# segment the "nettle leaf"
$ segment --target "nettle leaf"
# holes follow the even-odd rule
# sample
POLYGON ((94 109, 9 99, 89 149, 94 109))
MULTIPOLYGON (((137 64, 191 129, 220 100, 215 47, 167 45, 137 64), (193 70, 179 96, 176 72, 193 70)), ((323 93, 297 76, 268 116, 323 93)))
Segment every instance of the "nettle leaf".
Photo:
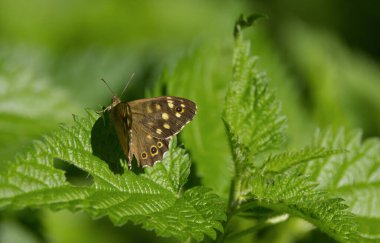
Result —
POLYGON ((260 72, 255 67, 258 59, 250 55, 250 43, 242 39, 242 34, 236 36, 235 46, 233 60, 233 79, 226 94, 225 107, 223 117, 231 134, 236 137, 238 141, 248 148, 251 155, 255 155, 276 147, 284 142, 284 131, 286 127, 285 117, 280 114, 280 105, 276 100, 274 93, 268 89, 268 80, 265 74, 260 72))
POLYGON ((269 208, 281 213, 285 213, 302 218, 310 222, 329 235, 340 241, 345 241, 355 239, 355 226, 353 223, 353 216, 346 210, 347 206, 342 203, 342 199, 330 199, 326 193, 316 189, 317 184, 312 182, 306 177, 297 175, 297 173, 293 173, 288 175, 263 175, 260 173, 255 173, 250 183, 252 190, 251 198, 253 202, 247 202, 253 209, 258 206, 269 208))
POLYGON ((15 154, 24 147, 30 145, 32 139, 55 128, 58 123, 64 121, 70 121, 72 112, 79 111, 78 106, 70 97, 68 92, 63 89, 53 85, 46 73, 46 57, 36 52, 20 48, 4 47, 3 44, 0 48, 0 155, 0 167, 4 160, 13 159, 15 154))
POLYGON ((263 171, 278 172, 283 172, 292 168, 297 165, 304 163, 307 163, 315 159, 326 158, 333 155, 339 154, 344 152, 344 150, 338 149, 329 149, 322 147, 307 147, 301 150, 293 152, 286 152, 269 156, 265 161, 263 165, 263 171))
POLYGON ((287 139, 293 148, 299 146, 304 146, 305 142, 308 142, 313 133, 315 128, 315 124, 313 124, 309 109, 304 104, 301 93, 303 92, 299 87, 299 83, 296 81, 295 76, 290 74, 288 63, 284 62, 279 46, 274 43, 275 42, 270 33, 268 33, 266 26, 259 24, 254 30, 254 34, 249 36, 249 39, 254 43, 251 47, 251 52, 260 57, 259 62, 258 60, 256 69, 264 70, 268 77, 270 77, 270 85, 276 89, 276 96, 281 103, 282 113, 286 116, 286 120, 288 125, 287 132, 287 139))
POLYGON ((334 132, 330 129, 325 132, 318 131, 315 136, 314 145, 347 150, 347 152, 329 157, 319 159, 307 164, 303 173, 310 175, 310 179, 319 183, 319 187, 327 191, 333 195, 345 199, 350 208, 351 212, 356 215, 359 226, 358 231, 363 240, 380 240, 380 140, 377 138, 362 140, 362 133, 359 131, 349 131, 342 129, 334 132))
POLYGON ((220 195, 227 197, 228 193, 229 182, 232 176, 231 163, 231 156, 228 145, 228 141, 220 114, 223 109, 223 102, 227 85, 230 79, 231 73, 231 60, 232 54, 230 45, 217 45, 213 42, 200 44, 184 55, 176 64, 172 71, 167 71, 161 78, 155 95, 163 95, 162 90, 166 90, 166 95, 175 95, 188 98, 194 101, 198 107, 197 115, 193 121, 181 132, 181 139, 184 141, 192 156, 193 163, 196 165, 195 172, 201 179, 202 184, 211 188, 220 195))
POLYGON ((208 189, 201 187, 192 188, 180 194, 176 193, 181 190, 188 174, 189 160, 188 156, 180 156, 185 154, 184 150, 173 146, 172 145, 161 166, 172 169, 164 173, 162 167, 148 169, 147 175, 137 175, 127 169, 122 175, 114 174, 105 162, 92 154, 90 132, 97 117, 94 112, 88 112, 89 118, 75 118, 75 125, 71 127, 62 126, 61 130, 50 136, 46 136, 43 141, 34 143, 34 149, 25 155, 19 156, 16 160, 6 164, 5 170, 0 171, 0 208, 5 209, 20 209, 26 207, 43 207, 58 209, 84 210, 94 218, 108 216, 117 225, 125 224, 129 220, 147 229, 155 230, 158 235, 175 237, 181 240, 192 238, 196 240, 202 240, 205 234, 215 239, 215 229, 222 230, 221 221, 225 219, 224 210, 225 204, 219 197, 211 193, 208 189), (54 160, 58 158, 75 166, 93 178, 93 184, 89 186, 74 186, 67 181, 63 170, 54 168, 54 160), (174 178, 169 182, 157 179, 158 175, 174 178))
POLYGON ((225 219, 224 209, 225 211, 225 205, 217 195, 209 193, 211 190, 204 187, 194 187, 184 192, 183 196, 176 201, 175 204, 166 210, 157 212, 152 219, 149 218, 145 219, 144 224, 146 228, 154 229, 163 236, 168 236, 173 235, 182 240, 184 240, 190 236, 199 241, 201 241, 205 233, 213 239, 216 238, 215 228, 222 232, 224 231, 220 221, 225 219))
MULTIPOLYGON (((236 37, 236 44, 233 63, 233 80, 227 93, 225 108, 223 116, 230 139, 236 173, 231 192, 232 197, 229 207, 230 214, 228 220, 237 212, 241 211, 249 215, 255 215, 254 209, 270 208, 278 214, 284 213, 305 219, 315 225, 321 230, 337 240, 342 241, 353 240, 357 236, 355 232, 356 226, 353 215, 347 210, 347 206, 342 203, 343 199, 335 198, 318 188, 317 184, 299 172, 298 167, 317 158, 329 158, 344 151, 339 148, 331 148, 331 146, 313 146, 299 151, 282 153, 267 157, 267 151, 278 147, 284 142, 285 118, 280 113, 280 106, 271 90, 269 90, 266 76, 255 69, 256 59, 250 55, 250 44, 244 41, 240 32, 236 37)), ((239 237, 250 230, 244 230, 234 234, 239 237)), ((246 24, 250 25, 249 17, 246 24)))
POLYGON ((191 163, 189 156, 184 149, 180 149, 176 147, 177 143, 176 138, 173 138, 168 151, 164 155, 163 160, 152 167, 145 168, 145 176, 159 184, 165 188, 178 194, 185 184, 190 173, 190 169, 191 163))

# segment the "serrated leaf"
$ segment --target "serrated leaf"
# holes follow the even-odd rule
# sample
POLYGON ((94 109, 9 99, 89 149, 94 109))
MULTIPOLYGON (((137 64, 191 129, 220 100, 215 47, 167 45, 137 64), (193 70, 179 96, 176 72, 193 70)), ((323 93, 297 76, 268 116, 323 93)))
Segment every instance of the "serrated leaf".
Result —
MULTIPOLYGON (((217 238, 215 230, 224 231, 220 220, 225 220, 225 215, 223 212, 225 208, 225 204, 221 201, 219 197, 214 194, 210 194, 208 189, 204 187, 195 187, 188 190, 184 193, 183 197, 177 200, 175 205, 168 209, 157 213, 154 218, 150 219, 144 223, 147 228, 157 229, 160 232, 164 232, 161 236, 170 236, 169 232, 174 232, 178 235, 190 235, 195 239, 199 241, 203 239, 203 235, 206 234, 213 239, 217 238)), ((183 237, 179 239, 185 240, 188 237, 183 237)))
POLYGON ((220 114, 223 108, 223 101, 227 84, 231 75, 230 65, 231 57, 231 51, 223 45, 215 45, 215 43, 204 43, 185 55, 176 63, 176 67, 170 72, 164 73, 160 80, 159 91, 155 95, 162 95, 162 89, 166 88, 166 94, 180 96, 188 98, 194 101, 197 105, 198 109, 197 114, 193 121, 179 134, 190 151, 195 165, 195 172, 201 179, 202 184, 211 188, 219 194, 228 197, 228 192, 229 182, 232 176, 231 169, 231 156, 228 145, 228 141, 220 114))
MULTIPOLYGON (((248 209, 253 216, 255 208, 269 208, 279 213, 286 213, 307 220, 332 237, 340 241, 355 239, 355 222, 352 215, 347 211, 347 206, 342 203, 342 199, 336 198, 332 199, 328 194, 318 189, 316 183, 311 182, 299 173, 296 166, 315 158, 324 157, 337 152, 330 148, 326 149, 321 148, 307 149, 291 153, 283 153, 267 158, 263 167, 257 168, 250 163, 252 155, 257 160, 263 159, 266 151, 277 147, 284 141, 285 118, 280 114, 280 107, 272 91, 268 90, 268 82, 265 76, 255 69, 256 61, 249 53, 250 49, 249 44, 244 41, 241 34, 236 37, 236 44, 233 65, 233 80, 227 93, 225 109, 223 116, 229 136, 234 157, 236 172, 231 193, 230 209, 244 212, 248 209)), ((250 232, 242 230, 241 234, 237 233, 236 236, 250 232)))
POLYGON ((280 114, 280 106, 275 97, 272 91, 268 90, 268 81, 266 75, 255 69, 257 58, 250 56, 250 44, 242 39, 240 34, 236 40, 233 61, 233 79, 227 92, 223 117, 231 134, 237 137, 237 141, 249 149, 251 155, 256 155, 260 153, 276 147, 284 141, 285 117, 280 114))
POLYGON ((380 139, 368 139, 362 142, 362 135, 360 131, 347 131, 343 129, 333 132, 331 129, 323 133, 319 131, 316 134, 314 144, 316 146, 323 146, 331 148, 344 149, 348 151, 342 154, 316 160, 308 164, 305 168, 304 173, 309 175, 312 180, 318 182, 321 188, 336 196, 345 199, 350 208, 351 212, 358 216, 359 228, 359 232, 364 240, 380 240, 380 231, 378 225, 380 225, 380 139))
POLYGON ((184 149, 176 148, 177 142, 175 137, 170 144, 169 149, 164 155, 163 160, 152 167, 145 168, 145 176, 146 176, 153 181, 167 189, 175 193, 179 193, 185 184, 190 173, 190 169, 191 163, 188 154, 186 154, 184 149))
POLYGON ((303 176, 299 176, 295 173, 287 175, 282 175, 266 176, 259 173, 255 173, 251 181, 252 191, 251 197, 254 201, 252 203, 252 207, 259 206, 270 208, 281 213, 287 213, 293 216, 300 217, 310 222, 326 233, 339 241, 346 241, 355 239, 355 222, 353 216, 346 210, 347 206, 342 203, 342 199, 331 199, 327 197, 327 194, 317 189, 317 184, 312 182, 307 178, 303 176))
MULTIPOLYGON (((5 209, 20 209, 26 207, 44 207, 58 209, 84 210, 94 218, 108 216, 117 225, 121 225, 130 220, 137 224, 142 224, 143 228, 155 230, 158 235, 175 237, 182 240, 193 238, 201 241, 205 235, 215 237, 215 229, 221 229, 221 222, 224 218, 224 202, 218 197, 202 187, 188 190, 179 195, 170 189, 179 189, 186 179, 177 177, 187 175, 186 169, 182 170, 172 170, 173 178, 178 178, 169 185, 153 179, 148 176, 137 175, 130 171, 126 171, 121 175, 112 173, 105 162, 92 154, 90 139, 90 130, 97 117, 94 112, 89 112, 89 118, 75 118, 75 124, 72 128, 64 126, 52 136, 46 136, 43 141, 36 142, 32 151, 5 165, 7 169, 0 172, 0 208, 5 209), (89 186, 73 186, 67 182, 63 171, 55 168, 53 164, 54 158, 58 158, 74 165, 93 177, 93 184, 89 186)), ((172 156, 176 163, 184 163, 186 168, 189 163, 188 157, 172 156)), ((178 148, 170 148, 170 153, 180 155, 185 153, 178 148)), ((170 177, 170 173, 165 176, 170 177)))
POLYGON ((274 43, 274 40, 268 32, 265 25, 267 21, 263 20, 261 24, 255 25, 254 34, 249 36, 249 38, 253 44, 251 47, 251 52, 260 57, 259 61, 256 68, 260 70, 265 70, 265 72, 270 79, 271 88, 275 86, 276 96, 281 103, 282 112, 286 117, 288 126, 287 131, 287 141, 289 141, 289 145, 294 148, 302 146, 309 142, 313 134, 315 128, 310 115, 310 108, 305 106, 303 98, 300 96, 304 93, 299 88, 299 84, 296 80, 295 76, 291 74, 287 65, 283 58, 279 46, 274 43))
POLYGON ((309 162, 315 159, 319 159, 324 158, 344 152, 344 150, 334 149, 329 149, 322 147, 307 147, 301 150, 293 152, 286 152, 269 156, 265 161, 263 165, 263 171, 279 172, 283 172, 295 166, 300 164, 309 162))
POLYGON ((236 22, 234 28, 234 36, 235 38, 239 38, 239 36, 244 28, 251 27, 254 23, 256 21, 261 18, 267 17, 266 15, 260 14, 252 14, 248 16, 241 14, 239 18, 236 22))

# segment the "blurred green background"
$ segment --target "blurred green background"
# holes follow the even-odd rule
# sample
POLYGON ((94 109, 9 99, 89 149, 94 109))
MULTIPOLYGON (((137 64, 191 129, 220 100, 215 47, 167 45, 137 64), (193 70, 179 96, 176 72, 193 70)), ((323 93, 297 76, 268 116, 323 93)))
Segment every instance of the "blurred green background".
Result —
MULTIPOLYGON (((233 49, 232 31, 234 23, 240 14, 265 13, 269 18, 259 23, 256 29, 245 32, 253 42, 253 54, 260 56, 259 68, 266 71, 288 117, 290 139, 295 147, 306 142, 315 127, 331 126, 336 127, 343 125, 352 128, 362 128, 366 137, 380 136, 380 28, 380 2, 370 1, 317 0, 299 1, 292 0, 252 1, 166 1, 145 0, 141 1, 31 0, 0 0, 0 161, 10 161, 17 152, 22 152, 35 139, 56 129, 59 123, 70 123, 74 114, 83 114, 86 107, 98 110, 100 106, 109 104, 111 95, 99 78, 105 78, 113 89, 120 92, 131 74, 135 72, 135 77, 127 91, 126 99, 131 100, 143 97, 147 90, 152 89, 164 69, 173 69, 178 59, 202 44, 220 45, 233 49)), ((169 242, 130 224, 116 228, 106 219, 92 221, 84 214, 78 213, 25 210, 21 212, 0 214, 0 242, 169 242)))

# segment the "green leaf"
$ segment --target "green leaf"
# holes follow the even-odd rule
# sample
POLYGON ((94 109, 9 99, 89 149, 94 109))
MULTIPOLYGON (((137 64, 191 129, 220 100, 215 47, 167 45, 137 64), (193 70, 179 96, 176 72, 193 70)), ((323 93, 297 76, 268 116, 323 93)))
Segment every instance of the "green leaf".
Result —
POLYGON ((270 208, 280 213, 287 213, 291 215, 303 218, 316 226, 321 230, 339 241, 346 241, 355 239, 355 222, 352 215, 346 211, 347 206, 342 203, 342 199, 329 199, 327 194, 317 189, 317 184, 312 182, 307 178, 303 176, 297 176, 297 173, 286 175, 282 175, 266 176, 259 173, 255 173, 252 178, 250 184, 252 188, 252 193, 248 202, 241 207, 253 209, 258 206, 263 207, 270 208))
POLYGON ((303 149, 295 152, 286 152, 269 156, 265 161, 263 165, 263 171, 279 172, 283 172, 295 166, 300 164, 309 162, 315 159, 327 158, 330 156, 345 152, 343 150, 335 149, 329 149, 322 147, 307 147, 303 149))
POLYGON ((179 193, 185 184, 190 173, 191 162, 188 154, 186 154, 185 150, 176 148, 176 138, 174 138, 171 143, 169 147, 169 151, 166 152, 162 161, 156 164, 152 167, 145 168, 145 174, 148 178, 167 189, 175 193, 179 193))
POLYGON ((223 228, 220 222, 221 220, 225 220, 225 213, 224 215, 225 204, 221 201, 219 197, 214 194, 210 194, 208 189, 204 187, 195 187, 186 191, 181 198, 176 201, 174 205, 167 209, 156 213, 154 217, 145 219, 144 224, 146 228, 156 229, 160 235, 164 236, 177 235, 179 239, 184 240, 190 236, 199 241, 203 240, 203 235, 206 234, 215 240, 216 236, 215 228, 223 232, 223 228))
POLYGON ((184 142, 191 153, 193 162, 196 166, 192 168, 200 178, 203 185, 211 188, 220 195, 227 197, 228 195, 229 182, 232 176, 231 167, 231 156, 228 145, 228 141, 220 114, 223 108, 223 102, 227 84, 231 75, 231 59, 232 55, 229 46, 205 43, 197 46, 191 51, 185 55, 177 62, 175 67, 172 71, 168 71, 161 77, 159 87, 158 85, 159 92, 156 91, 156 95, 162 94, 162 90, 166 88, 166 95, 172 95, 185 97, 194 101, 197 105, 198 109, 197 114, 194 119, 180 134, 181 138, 184 142))
MULTIPOLYGON (((4 209, 20 209, 26 207, 46 207, 56 209, 84 210, 94 218, 108 216, 114 224, 119 225, 125 224, 129 220, 137 224, 141 224, 145 229, 155 230, 158 235, 175 237, 181 240, 192 238, 196 240, 202 240, 205 234, 215 239, 215 229, 221 230, 221 221, 225 219, 224 210, 224 202, 217 196, 211 193, 208 189, 201 187, 192 188, 179 195, 176 190, 180 190, 188 175, 189 157, 184 155, 183 149, 171 147, 169 153, 162 163, 185 164, 167 172, 166 177, 173 175, 174 180, 166 184, 159 180, 153 172, 145 176, 137 175, 130 171, 126 171, 121 175, 113 174, 106 163, 92 154, 90 139, 90 131, 97 117, 94 112, 89 112, 89 118, 75 118, 75 125, 71 127, 62 126, 62 129, 51 136, 46 136, 43 141, 35 142, 33 150, 11 162, 6 164, 6 168, 0 172, 0 207, 4 209), (73 186, 66 181, 64 171, 54 168, 53 163, 55 158, 66 161, 84 171, 93 177, 93 184, 89 186, 73 186), (169 161, 171 157, 174 161, 169 161), (177 178, 182 176, 186 178, 177 178)), ((159 167, 157 171, 163 169, 159 167)))
POLYGON ((313 145, 348 150, 345 153, 315 160, 305 167, 304 173, 310 175, 310 179, 320 184, 319 187, 327 191, 334 196, 343 198, 349 206, 352 213, 357 216, 359 224, 359 232, 363 239, 370 240, 380 240, 380 203, 380 140, 377 138, 362 141, 362 135, 360 131, 349 131, 341 129, 335 132, 331 129, 325 132, 317 131, 313 145))
MULTIPOLYGON (((279 214, 283 213, 302 218, 310 222, 329 235, 337 240, 343 241, 352 240, 356 237, 355 230, 356 225, 353 216, 339 198, 333 198, 327 193, 317 188, 317 183, 311 181, 306 177, 301 175, 297 169, 302 164, 317 158, 325 158, 342 151, 335 149, 325 148, 318 146, 290 153, 283 153, 265 158, 267 151, 279 147, 283 142, 285 137, 284 132, 286 126, 284 117, 280 113, 280 106, 274 94, 268 87, 267 77, 256 69, 256 59, 250 56, 250 48, 249 43, 245 42, 240 31, 237 37, 233 63, 233 79, 226 95, 226 103, 223 116, 229 136, 235 164, 236 173, 232 184, 227 225, 235 214, 243 211, 245 215, 255 215, 255 210, 261 211, 263 207, 271 209, 279 214), (257 168, 258 162, 263 162, 262 167, 257 168), (252 156, 256 164, 251 164, 252 156)), ((267 227, 259 222, 255 227, 233 234, 237 237, 253 232, 261 227, 267 227)))
POLYGON ((70 99, 68 92, 51 84, 46 74, 46 70, 41 71, 41 67, 46 61, 41 54, 37 55, 34 51, 27 51, 22 48, 16 49, 0 47, 0 148, 0 164, 5 160, 13 159, 15 154, 31 143, 32 139, 55 128, 59 122, 70 121, 72 113, 79 111, 78 105, 70 99))
POLYGON ((310 115, 310 108, 305 105, 304 98, 302 95, 306 94, 299 87, 299 83, 294 75, 290 71, 288 67, 288 62, 284 61, 284 57, 280 46, 276 45, 274 40, 267 25, 266 26, 267 21, 263 21, 262 24, 255 25, 254 31, 247 31, 254 33, 248 37, 254 45, 251 46, 251 52, 260 57, 256 67, 259 70, 265 70, 265 72, 270 79, 271 87, 275 87, 276 95, 277 99, 281 102, 281 111, 286 117, 288 126, 287 131, 287 141, 289 141, 288 145, 294 148, 299 148, 304 146, 309 143, 315 129, 315 126, 310 115))
POLYGON ((275 97, 274 93, 268 89, 268 81, 266 75, 255 69, 257 58, 250 56, 250 43, 243 40, 240 34, 236 39, 233 61, 233 79, 229 86, 226 96, 223 118, 225 121, 232 136, 237 136, 236 140, 243 144, 249 151, 251 155, 255 155, 276 147, 280 145, 284 141, 285 119, 280 113, 280 106, 275 97))
POLYGON ((234 28, 234 37, 237 38, 238 38, 244 28, 251 27, 254 23, 256 21, 261 18, 267 17, 266 15, 260 14, 253 14, 247 17, 242 14, 236 22, 234 28))

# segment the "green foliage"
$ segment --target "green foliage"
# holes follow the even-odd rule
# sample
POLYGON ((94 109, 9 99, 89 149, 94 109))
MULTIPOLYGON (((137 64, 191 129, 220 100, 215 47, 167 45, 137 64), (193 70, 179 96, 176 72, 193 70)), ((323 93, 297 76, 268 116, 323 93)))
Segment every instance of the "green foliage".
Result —
POLYGON ((266 17, 267 16, 260 14, 252 14, 248 16, 246 16, 242 14, 236 22, 234 27, 234 31, 233 33, 235 38, 238 38, 241 33, 241 31, 245 28, 252 26, 254 23, 256 21, 261 18, 266 17))
POLYGON ((332 155, 345 152, 342 150, 336 149, 338 150, 327 149, 323 147, 315 147, 307 147, 304 149, 294 152, 287 152, 268 156, 263 165, 263 171, 279 172, 283 172, 289 169, 294 167, 296 165, 311 161, 312 160, 322 158, 326 158, 332 155))
MULTIPOLYGON (((308 144, 317 124, 313 120, 309 113, 311 108, 305 105, 305 93, 303 89, 301 89, 296 76, 291 71, 286 60, 284 60, 280 46, 276 45, 275 40, 270 36, 271 31, 267 29, 265 24, 259 24, 255 26, 254 33, 250 35, 250 30, 245 33, 248 36, 252 43, 251 48, 252 53, 259 57, 255 67, 258 70, 265 70, 265 72, 270 79, 271 87, 275 91, 277 99, 281 101, 281 107, 282 113, 286 116, 287 126, 287 147, 297 149, 295 148, 303 147, 308 144)), ((269 17, 272 19, 273 15, 269 17)), ((263 22, 269 22, 264 20, 263 22)))
POLYGON ((223 212, 224 204, 220 198, 202 187, 192 188, 180 194, 177 193, 186 180, 189 170, 189 161, 183 150, 172 145, 164 160, 171 160, 167 168, 172 167, 173 169, 165 173, 165 178, 171 177, 170 186, 166 180, 157 179, 157 175, 162 175, 164 168, 159 166, 150 169, 146 176, 138 176, 128 170, 122 175, 116 175, 112 173, 104 162, 91 154, 90 131, 97 115, 90 111, 88 118, 76 118, 74 127, 64 127, 54 135, 45 137, 43 141, 35 143, 32 151, 12 162, 7 164, 7 168, 0 172, 0 184, 1 192, 0 204, 2 208, 20 209, 26 207, 46 207, 55 209, 68 208, 72 210, 83 209, 96 219, 107 215, 117 225, 125 224, 129 219, 137 224, 142 224, 145 229, 154 229, 158 235, 167 236, 173 236, 183 240, 191 237, 197 240, 202 240, 205 233, 214 239, 216 235, 215 229, 222 230, 220 221, 225 217, 223 212), (90 186, 73 186, 67 182, 63 171, 55 168, 53 163, 55 157, 73 164, 93 177, 94 184, 90 186))
POLYGON ((316 189, 317 184, 310 182, 309 178, 292 173, 288 175, 265 176, 258 174, 253 174, 253 178, 250 185, 252 188, 252 193, 247 196, 248 200, 255 200, 252 202, 248 202, 241 207, 247 207, 254 208, 260 206, 270 208, 278 212, 287 213, 292 216, 300 217, 308 221, 316 226, 321 230, 327 233, 331 236, 340 241, 346 241, 355 239, 355 227, 353 227, 353 216, 346 211, 347 206, 342 203, 343 199, 333 199, 321 191, 316 189))
POLYGON ((256 58, 249 56, 250 45, 242 40, 242 36, 240 33, 236 38, 236 45, 233 60, 233 74, 232 81, 227 92, 223 118, 228 125, 229 131, 233 134, 238 137, 240 143, 244 144, 249 150, 252 155, 256 155, 263 152, 281 145, 284 140, 284 130, 286 126, 284 116, 279 115, 280 108, 279 103, 275 101, 275 96, 272 91, 268 90, 268 85, 266 76, 255 69, 256 58))
MULTIPOLYGON (((250 43, 243 38, 242 30, 255 22, 261 15, 254 15, 238 19, 235 28, 235 46, 232 53, 229 42, 217 45, 207 43, 199 44, 179 61, 174 68, 163 74, 154 93, 182 96, 192 99, 197 103, 199 110, 195 120, 185 128, 179 141, 185 145, 191 156, 182 148, 177 146, 177 139, 173 139, 162 161, 141 171, 123 171, 120 175, 112 172, 109 163, 96 156, 92 140, 101 138, 93 134, 98 115, 89 110, 86 117, 74 116, 74 126, 62 125, 60 130, 35 142, 29 151, 1 164, 0 177, 0 208, 4 211, 18 210, 28 208, 69 209, 73 211, 82 211, 96 219, 107 216, 115 225, 121 226, 129 221, 160 236, 175 238, 182 241, 225 240, 235 240, 247 235, 255 237, 272 233, 275 224, 287 225, 290 218, 300 218, 312 224, 318 229, 337 241, 361 241, 378 240, 380 221, 379 194, 380 141, 376 139, 361 140, 361 132, 345 130, 318 132, 311 146, 302 143, 303 149, 288 148, 286 131, 287 126, 278 97, 284 97, 271 89, 267 75, 263 72, 257 57, 252 57, 250 43), (84 173, 92 184, 78 185, 69 180, 68 172, 58 168, 57 164, 69 164, 84 173), (273 217, 286 215, 281 221, 275 222, 273 217), (240 224, 243 216, 246 224, 240 224), (228 198, 227 204, 222 198, 228 198)), ((63 98, 50 96, 43 88, 38 96, 51 100, 56 99, 47 106, 46 114, 59 107, 63 98)), ((31 89, 27 81, 16 85, 22 91, 31 89)), ((41 100, 25 96, 25 101, 40 104, 41 100)), ((3 123, 13 126, 10 118, 3 123)), ((8 102, 18 104, 15 97, 8 102)))
POLYGON ((70 121, 72 115, 66 111, 79 112, 78 105, 74 102, 70 101, 69 94, 62 89, 48 83, 48 78, 44 75, 39 66, 47 60, 41 55, 39 56, 32 52, 22 51, 18 52, 12 49, 0 47, 0 147, 0 161, 8 160, 13 158, 17 151, 20 151, 25 146, 29 144, 31 139, 35 138, 41 134, 55 128, 59 122, 70 121))
POLYGON ((360 236, 367 240, 379 239, 380 211, 380 142, 378 138, 368 139, 362 142, 362 135, 360 131, 349 131, 341 129, 334 132, 331 129, 325 132, 317 131, 313 144, 316 146, 344 149, 348 152, 333 156, 317 159, 308 164, 304 168, 304 173, 310 175, 311 180, 319 183, 319 187, 327 191, 334 196, 343 198, 350 207, 350 211, 356 215, 359 227, 358 229, 360 236))
POLYGON ((170 148, 170 152, 166 154, 162 161, 153 167, 146 167, 144 176, 145 175, 152 180, 169 190, 175 193, 179 193, 185 184, 190 173, 190 168, 191 162, 189 156, 185 152, 185 150, 181 149, 174 150, 174 147, 176 147, 176 140, 174 139, 171 143, 170 148), (180 163, 176 162, 178 161, 183 161, 180 163))
POLYGON ((273 93, 268 90, 268 83, 266 77, 255 70, 255 59, 250 56, 250 48, 249 43, 243 40, 241 33, 236 36, 236 44, 233 65, 233 80, 227 93, 225 110, 223 117, 229 132, 236 172, 231 191, 229 221, 236 211, 254 210, 258 206, 272 209, 279 213, 287 213, 293 216, 300 217, 312 223, 335 239, 340 240, 351 240, 355 238, 355 223, 352 216, 347 212, 347 206, 343 204, 341 199, 337 199, 317 189, 317 185, 304 176, 300 176, 298 172, 293 170, 292 173, 282 173, 273 175, 267 171, 283 172, 292 168, 303 162, 308 162, 314 158, 324 158, 336 152, 321 148, 313 149, 307 149, 293 153, 285 153, 268 157, 265 161, 263 168, 257 167, 257 160, 264 156, 266 151, 279 146, 283 142, 284 119, 280 112, 280 108, 273 93))
POLYGON ((162 95, 161 90, 166 88, 165 94, 170 95, 183 96, 195 101, 198 107, 197 116, 181 133, 181 137, 189 149, 192 156, 193 161, 196 166, 196 173, 201 179, 202 184, 211 188, 220 195, 227 198, 228 194, 229 182, 232 176, 231 167, 231 156, 229 151, 227 138, 221 117, 226 88, 231 76, 231 50, 224 45, 218 45, 207 43, 198 45, 192 50, 179 60, 175 67, 172 71, 167 71, 161 78, 155 95, 162 95))

